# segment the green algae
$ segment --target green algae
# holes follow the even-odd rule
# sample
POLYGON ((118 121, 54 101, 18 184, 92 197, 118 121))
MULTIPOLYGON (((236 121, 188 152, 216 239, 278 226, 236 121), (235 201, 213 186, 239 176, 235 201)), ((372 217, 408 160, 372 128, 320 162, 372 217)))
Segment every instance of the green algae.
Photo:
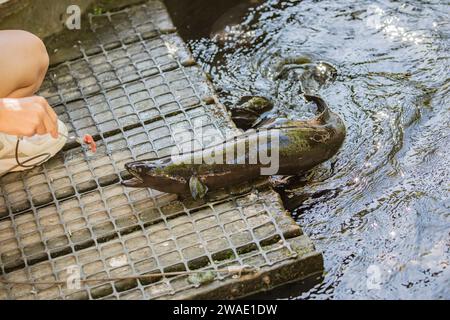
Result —
POLYGON ((215 279, 216 274, 212 271, 207 271, 203 272, 192 274, 188 277, 188 282, 194 285, 198 286, 207 284, 213 282, 215 279))
POLYGON ((290 130, 286 132, 286 135, 289 139, 289 144, 280 149, 280 156, 289 156, 297 153, 301 151, 305 151, 309 150, 311 146, 308 141, 309 137, 309 131, 301 130, 290 130))

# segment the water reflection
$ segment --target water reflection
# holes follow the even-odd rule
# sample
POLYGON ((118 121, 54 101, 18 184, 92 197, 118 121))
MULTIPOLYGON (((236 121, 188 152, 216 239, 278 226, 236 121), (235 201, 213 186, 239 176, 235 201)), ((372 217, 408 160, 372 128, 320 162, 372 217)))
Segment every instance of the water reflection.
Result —
POLYGON ((450 130, 449 58, 450 6, 444 3, 407 1, 402 3, 387 0, 350 2, 331 1, 270 1, 248 2, 231 13, 228 29, 225 14, 214 28, 215 39, 205 35, 196 37, 192 33, 190 44, 196 59, 211 76, 222 100, 230 109, 244 96, 264 96, 275 100, 279 111, 286 107, 300 114, 306 109, 297 94, 306 87, 319 93, 346 122, 348 134, 344 147, 333 160, 299 178, 283 180, 277 188, 294 216, 324 255, 327 274, 321 283, 298 297, 315 299, 338 298, 450 298, 450 203, 449 199, 450 161, 448 150, 450 130), (316 71, 330 71, 322 68, 329 65, 336 69, 336 74, 323 83, 316 81, 305 85, 301 78, 306 70, 292 70, 280 81, 274 81, 279 72, 280 60, 294 57, 304 57, 310 60, 316 71))

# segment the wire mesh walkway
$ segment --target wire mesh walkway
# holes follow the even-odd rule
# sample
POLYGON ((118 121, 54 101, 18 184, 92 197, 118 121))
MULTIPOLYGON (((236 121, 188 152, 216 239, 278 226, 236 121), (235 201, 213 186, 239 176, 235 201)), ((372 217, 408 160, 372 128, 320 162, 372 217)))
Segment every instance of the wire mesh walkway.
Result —
MULTIPOLYGON (((98 143, 98 153, 93 154, 77 145, 67 144, 62 152, 43 165, 28 172, 8 174, 0 179, 0 280, 0 299, 106 299, 237 298, 285 283, 323 273, 322 256, 315 251, 311 242, 285 211, 278 196, 262 182, 257 186, 240 187, 213 193, 204 201, 180 200, 175 196, 148 189, 129 189, 121 186, 120 181, 128 177, 123 164, 132 160, 168 155, 188 131, 193 140, 198 129, 223 137, 235 129, 223 106, 219 104, 209 83, 178 35, 163 4, 154 0, 119 11, 92 16, 80 43, 66 45, 72 48, 68 60, 51 67, 39 94, 46 97, 68 127, 70 135, 81 137, 88 132, 98 143), (84 280, 80 289, 70 289, 62 284, 69 276, 67 269, 74 265, 80 267, 81 276, 84 280), (240 275, 220 272, 230 267, 235 268, 250 266, 257 271, 240 275), (207 281, 192 281, 192 275, 202 270, 214 275, 207 281)), ((68 48, 61 48, 61 52, 69 52, 68 48)))

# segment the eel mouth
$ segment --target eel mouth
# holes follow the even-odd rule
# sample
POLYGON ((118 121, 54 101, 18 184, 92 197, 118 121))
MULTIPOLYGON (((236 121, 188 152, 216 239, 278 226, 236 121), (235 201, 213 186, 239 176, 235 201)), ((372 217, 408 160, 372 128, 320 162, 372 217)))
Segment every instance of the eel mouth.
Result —
POLYGON ((133 188, 140 187, 145 187, 144 183, 144 179, 141 176, 141 175, 136 168, 135 163, 129 163, 125 164, 125 166, 126 170, 132 175, 132 178, 124 181, 123 180, 122 185, 129 187, 135 187, 133 188))
POLYGON ((133 177, 133 178, 123 181, 122 180, 122 185, 133 188, 146 187, 143 180, 139 178, 133 177))
POLYGON ((121 183, 125 186, 139 188, 144 187, 142 188, 152 187, 158 183, 155 179, 156 177, 160 178, 156 171, 159 170, 163 170, 167 165, 171 163, 171 159, 167 157, 163 158, 145 160, 130 162, 125 164, 125 169, 131 174, 132 178, 121 183))

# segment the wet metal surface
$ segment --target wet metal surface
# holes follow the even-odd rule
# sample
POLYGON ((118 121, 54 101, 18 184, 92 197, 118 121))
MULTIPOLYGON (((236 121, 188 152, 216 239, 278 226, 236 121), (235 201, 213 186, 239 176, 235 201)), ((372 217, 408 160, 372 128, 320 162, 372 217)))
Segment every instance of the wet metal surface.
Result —
POLYGON ((246 1, 226 7, 218 18, 216 6, 207 1, 194 1, 192 8, 202 7, 205 18, 211 10, 213 19, 200 26, 175 14, 183 28, 195 58, 210 75, 222 101, 230 108, 243 96, 254 95, 268 97, 283 106, 301 105, 299 87, 302 71, 296 69, 281 83, 272 78, 277 63, 284 58, 300 56, 308 57, 315 62, 325 61, 337 67, 336 81, 318 90, 313 85, 307 88, 315 90, 326 100, 332 110, 344 118, 348 131, 347 139, 340 153, 332 160, 302 177, 291 180, 279 188, 285 204, 324 254, 326 273, 324 281, 305 294, 297 294, 299 298, 323 299, 332 298, 450 298, 450 204, 449 200, 450 162, 448 149, 450 129, 449 58, 450 12, 448 3, 440 1, 271 1, 246 1), (278 86, 284 90, 274 90, 278 86))
POLYGON ((260 270, 243 285, 241 279, 217 273, 212 283, 194 283, 185 275, 152 279, 128 280, 84 284, 80 289, 69 289, 61 285, 0 285, 0 299, 155 299, 216 297, 221 298, 236 298, 313 275, 321 275, 323 262, 313 245, 282 207, 279 196, 263 181, 256 186, 242 186, 214 193, 203 201, 181 200, 174 196, 147 189, 127 189, 119 183, 126 175, 124 164, 132 160, 169 155, 186 134, 194 139, 197 130, 224 137, 226 133, 236 130, 222 105, 218 104, 211 86, 177 34, 161 2, 151 1, 115 13, 91 16, 90 28, 64 62, 62 52, 73 45, 69 43, 54 52, 53 62, 40 93, 46 97, 69 128, 70 134, 80 137, 89 132, 96 139, 99 149, 95 155, 76 145, 66 145, 63 151, 42 166, 26 172, 9 174, 0 179, 0 272, 3 279, 9 281, 65 281, 69 275, 67 271, 70 266, 79 266, 82 277, 87 279, 119 277, 183 270, 218 270, 231 266, 250 265, 260 270))

